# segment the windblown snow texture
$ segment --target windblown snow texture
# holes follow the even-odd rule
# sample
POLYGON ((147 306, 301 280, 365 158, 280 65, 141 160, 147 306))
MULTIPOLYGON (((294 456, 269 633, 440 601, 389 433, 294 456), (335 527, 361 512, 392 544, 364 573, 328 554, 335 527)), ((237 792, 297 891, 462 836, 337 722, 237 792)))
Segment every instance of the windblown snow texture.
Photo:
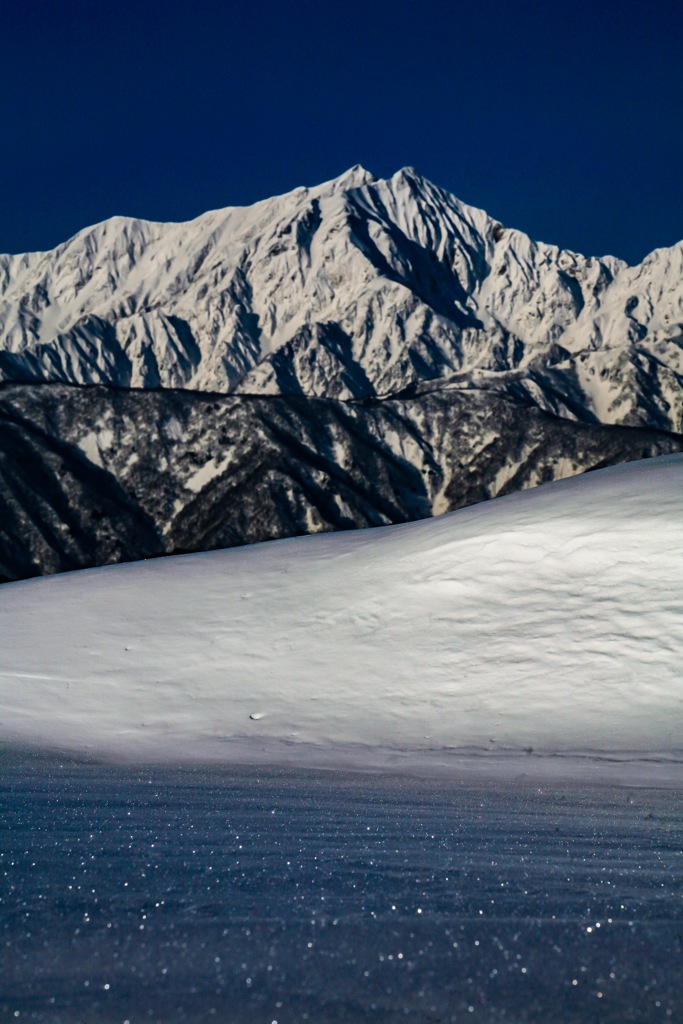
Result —
POLYGON ((0 257, 0 394, 3 521, 2 573, 14 577, 160 553, 318 530, 403 521, 607 463, 675 450, 683 445, 683 244, 654 252, 636 268, 612 258, 588 258, 528 239, 406 169, 383 182, 357 166, 334 181, 246 207, 210 212, 187 224, 160 224, 118 217, 85 230, 52 252, 0 257))
POLYGON ((451 764, 460 754, 524 753, 677 762, 683 760, 683 620, 679 611, 683 565, 683 456, 676 455, 607 469, 473 506, 447 515, 394 527, 309 537, 29 580, 0 587, 0 622, 13 643, 0 645, 0 741, 146 760, 298 761, 314 764, 451 764))

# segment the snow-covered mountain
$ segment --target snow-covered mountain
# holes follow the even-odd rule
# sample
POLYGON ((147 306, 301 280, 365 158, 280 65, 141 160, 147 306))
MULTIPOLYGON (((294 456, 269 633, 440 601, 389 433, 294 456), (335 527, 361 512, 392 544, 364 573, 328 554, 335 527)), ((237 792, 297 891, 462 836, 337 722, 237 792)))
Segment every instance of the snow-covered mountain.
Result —
POLYGON ((52 252, 0 257, 0 577, 14 578, 166 553, 204 549, 317 531, 388 524, 424 517, 601 466, 683 449, 683 244, 654 252, 637 268, 611 258, 588 258, 528 239, 406 169, 383 181, 357 166, 332 182, 245 207, 210 212, 187 224, 160 224, 117 217, 85 230, 52 252))
POLYGON ((210 212, 187 224, 160 224, 117 217, 83 231, 52 252, 0 257, 0 379, 261 394, 293 394, 342 399, 381 397, 432 386, 485 389, 522 398, 555 415, 587 421, 683 431, 683 244, 655 251, 635 268, 612 258, 588 258, 528 239, 406 169, 385 181, 356 166, 336 180, 246 207, 210 212))
POLYGON ((524 754, 571 756, 656 762, 683 763, 683 624, 678 599, 683 571, 683 456, 677 455, 606 470, 477 505, 445 516, 392 528, 314 537, 62 575, 0 586, 0 619, 11 642, 0 645, 0 742, 143 760, 301 761, 311 764, 452 764, 464 755, 524 754))

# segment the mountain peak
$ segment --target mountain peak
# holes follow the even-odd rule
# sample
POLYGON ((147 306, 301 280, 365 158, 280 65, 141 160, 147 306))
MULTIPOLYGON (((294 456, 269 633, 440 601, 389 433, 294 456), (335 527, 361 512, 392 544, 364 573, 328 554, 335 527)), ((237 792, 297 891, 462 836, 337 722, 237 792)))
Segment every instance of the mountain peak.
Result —
POLYGON ((355 164, 331 182, 336 186, 342 188, 352 188, 357 187, 377 181, 377 177, 372 173, 359 164, 355 164))
POLYGON ((408 181, 415 180, 422 180, 422 175, 418 172, 416 168, 410 165, 406 165, 398 170, 394 176, 395 179, 403 179, 408 181))
POLYGON ((683 401, 679 367, 683 250, 660 251, 629 273, 616 261, 591 259, 535 243, 430 182, 409 165, 385 181, 356 163, 335 179, 243 207, 228 207, 176 226, 116 217, 85 231, 51 253, 0 263, 0 379, 262 393, 296 393, 349 399, 391 394, 457 376, 458 387, 481 386, 482 380, 497 380, 497 388, 523 389, 540 408, 559 415, 681 432, 683 401), (641 385, 644 358, 651 376, 646 393, 641 385))

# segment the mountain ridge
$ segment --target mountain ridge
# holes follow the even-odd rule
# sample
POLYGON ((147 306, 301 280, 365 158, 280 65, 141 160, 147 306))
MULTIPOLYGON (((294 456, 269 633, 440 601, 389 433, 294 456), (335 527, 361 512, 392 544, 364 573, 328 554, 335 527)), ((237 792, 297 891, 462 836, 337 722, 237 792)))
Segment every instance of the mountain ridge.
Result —
POLYGON ((593 258, 532 241, 406 168, 383 180, 356 165, 335 180, 249 205, 210 211, 187 223, 168 224, 117 217, 83 230, 52 251, 0 258, 0 575, 15 578, 167 553, 219 547, 305 533, 370 526, 421 518, 605 465, 677 451, 683 447, 683 244, 655 251, 634 268, 612 257, 593 258))
POLYGON ((567 422, 492 392, 434 391, 407 398, 342 401, 293 395, 222 395, 164 389, 135 391, 97 386, 0 384, 0 576, 13 579, 165 554, 220 548, 302 534, 376 526, 421 519, 596 468, 683 450, 683 438, 657 431, 567 422))
POLYGON ((404 388, 460 375, 452 383, 522 391, 541 409, 573 418, 682 431, 683 245, 657 249, 634 268, 613 257, 587 257, 535 241, 465 204, 408 168, 383 181, 357 166, 316 188, 301 188, 250 206, 210 211, 189 222, 174 224, 114 218, 87 229, 48 253, 4 258, 0 305, 0 375, 1 379, 141 387, 154 386, 249 393, 299 393, 344 399, 395 394, 404 388))

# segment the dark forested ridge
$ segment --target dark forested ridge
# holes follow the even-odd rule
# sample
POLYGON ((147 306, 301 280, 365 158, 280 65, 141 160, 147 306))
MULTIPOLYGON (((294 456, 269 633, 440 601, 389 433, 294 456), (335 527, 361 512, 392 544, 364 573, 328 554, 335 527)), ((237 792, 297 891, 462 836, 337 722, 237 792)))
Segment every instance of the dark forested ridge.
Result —
POLYGON ((682 437, 650 430, 583 424, 553 417, 532 406, 488 392, 440 389, 411 397, 349 402, 293 396, 231 396, 172 390, 116 390, 100 387, 10 384, 0 388, 0 575, 13 579, 171 553, 197 551, 319 531, 383 525, 427 517, 527 487, 606 465, 683 450, 682 437))

